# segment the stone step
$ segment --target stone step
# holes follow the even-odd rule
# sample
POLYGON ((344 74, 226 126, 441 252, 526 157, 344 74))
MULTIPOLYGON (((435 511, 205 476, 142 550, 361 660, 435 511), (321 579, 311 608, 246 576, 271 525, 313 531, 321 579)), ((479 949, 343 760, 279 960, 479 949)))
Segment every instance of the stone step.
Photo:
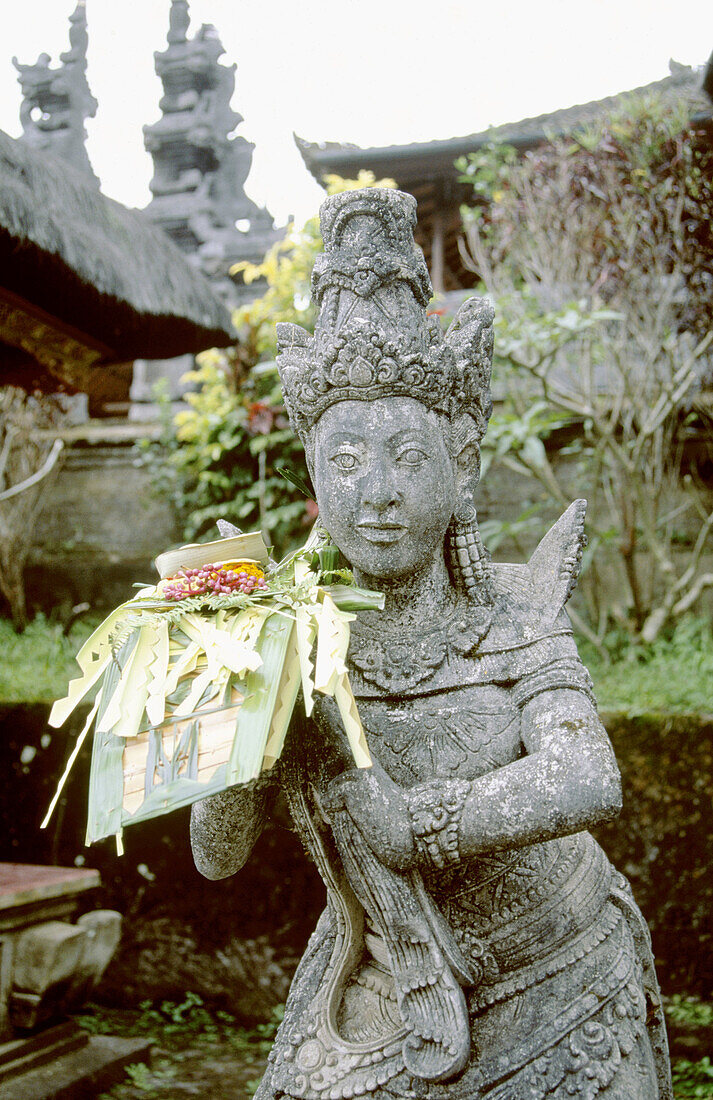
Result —
POLYGON ((23 1038, 16 1039, 0 1044, 0 1081, 23 1072, 68 1053, 79 1049, 87 1044, 88 1035, 72 1021, 65 1022, 23 1038))
POLYGON ((108 1036, 92 1036, 78 1049, 66 1052, 46 1063, 4 1080, 0 1089, 1 1100, 96 1100, 97 1095, 121 1080, 127 1065, 148 1060, 152 1045, 151 1040, 108 1036))

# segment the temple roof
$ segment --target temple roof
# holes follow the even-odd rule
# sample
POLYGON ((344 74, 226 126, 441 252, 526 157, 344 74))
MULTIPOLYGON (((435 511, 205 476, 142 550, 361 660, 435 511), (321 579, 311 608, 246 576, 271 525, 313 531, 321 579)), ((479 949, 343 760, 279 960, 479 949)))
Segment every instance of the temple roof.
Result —
POLYGON ((472 186, 461 181, 454 163, 458 157, 474 152, 493 141, 506 142, 524 153, 553 137, 566 135, 590 125, 613 111, 626 109, 627 104, 647 95, 657 95, 673 110, 685 105, 693 123, 713 124, 713 107, 705 92, 713 98, 713 61, 712 57, 705 85, 702 71, 670 62, 670 75, 662 80, 612 96, 509 123, 465 136, 425 142, 366 148, 335 142, 310 143, 295 135, 296 144, 308 169, 320 184, 329 173, 355 179, 360 170, 372 170, 377 178, 393 177, 399 188, 414 195, 418 203, 416 238, 423 250, 436 287, 440 292, 472 287, 475 279, 473 273, 464 267, 459 245, 462 228, 459 205, 472 199, 472 186), (437 250, 435 242, 438 237, 441 243, 437 250))
POLYGON ((472 152, 493 141, 509 143, 523 150, 534 147, 552 136, 562 136, 594 123, 608 113, 626 106, 627 101, 645 95, 658 95, 673 108, 683 101, 689 104, 693 121, 709 119, 713 116, 713 107, 702 86, 703 74, 698 70, 672 62, 669 76, 653 83, 600 99, 494 127, 464 136, 425 142, 365 148, 350 143, 328 142, 310 143, 295 134, 296 144, 308 169, 319 183, 329 173, 344 174, 345 170, 356 172, 361 168, 372 168, 378 175, 398 172, 422 178, 424 168, 430 177, 447 171, 455 180, 457 173, 452 164, 457 157, 472 152))
POLYGON ((25 357, 61 375, 64 361, 86 368, 141 358, 167 358, 216 346, 226 346, 235 339, 228 313, 210 286, 174 244, 140 211, 129 209, 98 192, 87 177, 62 161, 37 152, 0 131, 0 342, 25 357))
POLYGON ((154 54, 156 71, 162 81, 161 118, 144 128, 145 145, 155 164, 150 187, 153 196, 145 212, 192 259, 230 306, 252 299, 265 290, 258 282, 247 285, 240 276, 230 277, 231 267, 241 260, 259 264, 269 249, 284 235, 284 230, 276 229, 271 215, 248 197, 243 187, 250 171, 254 145, 233 131, 243 119, 230 105, 235 86, 236 64, 222 64, 224 49, 214 26, 204 24, 189 38, 190 17, 187 0, 171 0, 166 50, 154 54))

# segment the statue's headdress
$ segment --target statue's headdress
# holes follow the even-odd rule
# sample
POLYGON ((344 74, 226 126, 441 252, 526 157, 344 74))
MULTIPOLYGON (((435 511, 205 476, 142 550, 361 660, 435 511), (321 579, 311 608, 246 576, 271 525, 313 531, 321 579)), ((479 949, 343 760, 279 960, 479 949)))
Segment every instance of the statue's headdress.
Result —
POLYGON ((330 196, 320 210, 324 249, 317 259, 312 276, 312 293, 319 311, 313 338, 297 324, 277 324, 278 364, 287 408, 295 430, 303 437, 330 405, 343 400, 371 400, 386 396, 409 396, 454 420, 463 412, 472 415, 479 438, 484 433, 491 407, 489 388, 493 337, 492 331, 493 309, 485 299, 471 298, 462 305, 444 337, 438 317, 426 314, 432 288, 422 253, 413 238, 416 203, 411 195, 388 189, 363 189, 330 196))

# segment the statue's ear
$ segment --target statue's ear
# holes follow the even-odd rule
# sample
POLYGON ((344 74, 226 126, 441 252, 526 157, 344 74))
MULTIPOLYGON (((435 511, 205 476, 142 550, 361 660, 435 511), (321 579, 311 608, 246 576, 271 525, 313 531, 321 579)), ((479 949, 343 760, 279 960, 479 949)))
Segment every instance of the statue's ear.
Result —
POLYGON ((481 460, 479 445, 474 439, 466 443, 457 455, 455 462, 455 470, 457 490, 460 497, 468 492, 472 495, 479 481, 481 460))
POLYGON ((466 495, 472 495, 479 481, 481 460, 479 441, 480 437, 475 420, 470 413, 464 413, 453 418, 449 424, 450 436, 449 450, 454 457, 453 462, 457 493, 461 499, 466 495))
POLYGON ((314 431, 310 431, 307 435, 301 437, 304 449, 305 459, 309 475, 316 495, 316 485, 314 459, 314 431))

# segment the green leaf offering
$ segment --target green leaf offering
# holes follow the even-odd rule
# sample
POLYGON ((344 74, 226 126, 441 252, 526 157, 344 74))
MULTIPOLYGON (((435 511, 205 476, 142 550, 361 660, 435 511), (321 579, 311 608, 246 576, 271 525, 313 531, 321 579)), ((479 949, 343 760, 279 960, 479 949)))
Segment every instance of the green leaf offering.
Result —
MULTIPOLYGON (((280 755, 300 687, 307 715, 311 713, 315 690, 335 697, 357 767, 369 767, 371 760, 346 670, 349 624, 358 609, 383 607, 383 596, 348 584, 328 585, 313 567, 315 540, 268 572, 268 554, 260 535, 252 533, 173 551, 156 559, 163 577, 157 586, 143 589, 111 614, 85 643, 77 657, 82 675, 70 683, 67 696, 53 705, 49 724, 57 728, 100 680, 100 693, 71 756, 45 820, 46 825, 83 741, 94 726, 94 738, 90 779, 87 844, 115 833, 119 844, 123 827, 170 811, 254 778, 273 767, 280 755)), ((333 558, 323 546, 316 558, 330 564, 333 558)))

